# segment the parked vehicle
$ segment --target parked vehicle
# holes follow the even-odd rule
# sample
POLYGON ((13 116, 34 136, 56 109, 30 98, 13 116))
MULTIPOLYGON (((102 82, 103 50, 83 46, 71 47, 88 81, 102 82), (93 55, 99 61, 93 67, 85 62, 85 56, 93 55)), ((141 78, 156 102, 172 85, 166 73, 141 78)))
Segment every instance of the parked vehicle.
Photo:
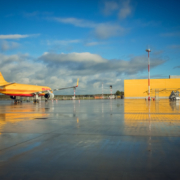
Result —
POLYGON ((179 91, 175 91, 177 92, 172 91, 169 97, 170 100, 180 100, 179 93, 179 91))

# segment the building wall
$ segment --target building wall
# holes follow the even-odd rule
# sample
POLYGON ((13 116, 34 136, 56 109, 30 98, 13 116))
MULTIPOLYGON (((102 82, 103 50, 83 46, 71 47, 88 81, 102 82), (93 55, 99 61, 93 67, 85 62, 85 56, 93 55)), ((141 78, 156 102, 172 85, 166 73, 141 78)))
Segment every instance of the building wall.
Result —
MULTIPOLYGON (((145 98, 149 95, 147 94, 148 88, 148 80, 146 79, 134 79, 132 80, 124 80, 124 98, 127 99, 141 98, 145 98)), ((155 89, 159 90, 159 98, 168 98, 172 90, 174 90, 180 88, 180 79, 151 79, 150 81, 151 97, 155 97, 155 89), (167 89, 163 91, 160 91, 164 89, 167 89)), ((179 90, 180 92, 180 89, 179 90)))

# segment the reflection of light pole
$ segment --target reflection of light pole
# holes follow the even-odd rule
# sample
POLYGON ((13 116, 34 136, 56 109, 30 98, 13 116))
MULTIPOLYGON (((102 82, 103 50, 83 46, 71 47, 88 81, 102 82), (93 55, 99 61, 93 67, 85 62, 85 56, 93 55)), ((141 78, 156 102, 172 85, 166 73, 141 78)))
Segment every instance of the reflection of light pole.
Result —
POLYGON ((151 122, 150 109, 151 102, 149 100, 148 104, 149 114, 149 131, 150 135, 149 140, 149 145, 148 148, 149 146, 148 150, 151 151, 151 122))
POLYGON ((150 63, 149 56, 149 52, 151 52, 151 50, 150 49, 146 49, 146 52, 148 52, 148 100, 150 100, 150 63))

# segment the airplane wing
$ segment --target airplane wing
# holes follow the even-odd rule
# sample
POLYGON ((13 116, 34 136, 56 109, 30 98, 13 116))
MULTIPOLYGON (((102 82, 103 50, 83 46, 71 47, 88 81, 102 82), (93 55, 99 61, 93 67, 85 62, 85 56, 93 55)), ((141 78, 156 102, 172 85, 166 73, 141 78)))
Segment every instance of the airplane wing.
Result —
MULTIPOLYGON (((77 85, 75 86, 62 88, 52 90, 53 91, 55 91, 67 89, 74 88, 78 87, 79 79, 78 77, 77 81, 77 85)), ((45 93, 51 91, 51 90, 43 90, 45 91, 41 91, 32 93, 34 96, 34 94, 38 94, 45 93)))
POLYGON ((77 85, 75 86, 62 88, 52 90, 54 91, 63 90, 65 89, 74 88, 78 87, 79 79, 77 79, 77 85))

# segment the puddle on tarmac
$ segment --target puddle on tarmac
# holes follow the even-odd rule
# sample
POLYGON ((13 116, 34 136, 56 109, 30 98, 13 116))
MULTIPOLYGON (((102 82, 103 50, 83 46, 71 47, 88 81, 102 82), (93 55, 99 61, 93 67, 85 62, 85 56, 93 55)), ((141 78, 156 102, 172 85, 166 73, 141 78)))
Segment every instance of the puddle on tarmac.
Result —
POLYGON ((60 129, 69 127, 69 132, 77 132, 77 117, 78 119, 78 133, 95 133, 99 134, 136 135, 144 135, 161 136, 165 135, 172 136, 180 136, 179 126, 180 128, 180 110, 179 101, 160 100, 158 101, 132 100, 123 100, 119 99, 117 100, 96 100, 68 101, 42 102, 38 104, 28 103, 19 104, 15 105, 10 102, 3 103, 3 101, 0 101, 0 132, 11 132, 9 131, 23 132, 27 131, 31 134, 36 128, 36 132, 46 132, 54 130, 58 128, 60 129), (45 121, 37 121, 39 120, 47 120, 45 121))

